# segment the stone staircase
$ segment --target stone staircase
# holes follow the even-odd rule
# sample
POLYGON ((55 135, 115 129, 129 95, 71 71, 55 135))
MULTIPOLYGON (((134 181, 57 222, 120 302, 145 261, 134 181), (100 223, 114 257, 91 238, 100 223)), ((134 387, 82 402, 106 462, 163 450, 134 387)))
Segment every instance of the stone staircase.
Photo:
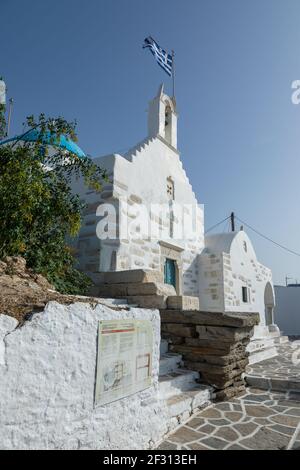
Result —
POLYGON ((200 376, 198 372, 188 370, 183 368, 182 355, 168 352, 168 344, 167 340, 162 339, 160 353, 159 389, 160 399, 165 401, 171 421, 173 420, 173 426, 183 423, 195 412, 209 405, 213 396, 213 387, 198 383, 200 376))
POLYGON ((285 344, 289 342, 289 340, 288 336, 279 336, 275 338, 274 339, 274 344, 277 345, 285 344))
POLYGON ((127 300, 129 304, 145 308, 166 309, 164 308, 175 309, 194 310, 199 309, 199 299, 196 297, 177 295, 174 287, 164 283, 163 273, 159 271, 142 269, 137 269, 133 270, 129 270, 109 272, 94 273, 92 277, 95 285, 90 290, 90 295, 105 298, 122 298, 127 300))

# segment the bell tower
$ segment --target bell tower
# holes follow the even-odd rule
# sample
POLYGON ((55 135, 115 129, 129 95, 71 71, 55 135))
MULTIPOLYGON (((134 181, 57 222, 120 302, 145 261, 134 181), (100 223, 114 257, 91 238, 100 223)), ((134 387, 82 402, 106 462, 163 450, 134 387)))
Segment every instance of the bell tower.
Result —
POLYGON ((164 94, 164 88, 162 83, 159 88, 157 96, 149 103, 148 118, 148 136, 151 137, 161 136, 168 144, 177 149, 177 115, 175 98, 170 98, 168 95, 164 94))

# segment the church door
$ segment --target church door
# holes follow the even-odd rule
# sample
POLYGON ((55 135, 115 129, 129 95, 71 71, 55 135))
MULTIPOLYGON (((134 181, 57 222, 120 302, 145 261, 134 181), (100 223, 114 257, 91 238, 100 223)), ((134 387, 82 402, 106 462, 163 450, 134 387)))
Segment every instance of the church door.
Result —
POLYGON ((165 284, 173 285, 176 290, 176 271, 175 260, 174 260, 167 258, 166 257, 164 268, 164 280, 165 284))

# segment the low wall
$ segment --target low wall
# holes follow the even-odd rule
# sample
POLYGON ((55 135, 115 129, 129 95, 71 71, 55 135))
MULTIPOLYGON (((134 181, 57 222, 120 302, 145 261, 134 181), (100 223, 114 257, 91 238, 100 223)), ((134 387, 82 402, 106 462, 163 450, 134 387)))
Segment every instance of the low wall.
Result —
POLYGON ((283 334, 293 336, 300 336, 300 287, 287 286, 275 286, 276 305, 274 312, 275 322, 283 333, 283 334))
POLYGON ((158 395, 158 380, 160 333, 160 319, 158 311, 135 308, 120 309, 99 304, 94 306, 86 303, 77 303, 67 306, 51 301, 42 313, 34 314, 31 320, 18 327, 18 323, 14 318, 0 314, 0 449, 137 449, 150 448, 169 430, 167 412, 158 395), (102 320, 128 318, 151 320, 153 330, 152 386, 143 391, 103 406, 94 406, 95 378, 97 350, 98 321, 102 320))
POLYGON ((259 315, 250 313, 226 313, 190 311, 161 310, 162 336, 170 341, 170 351, 182 354, 185 367, 200 372, 202 380, 216 388, 216 399, 226 399, 237 395, 244 391, 245 387, 243 377, 248 361, 249 352, 245 351, 253 333, 254 325, 259 324, 259 315))

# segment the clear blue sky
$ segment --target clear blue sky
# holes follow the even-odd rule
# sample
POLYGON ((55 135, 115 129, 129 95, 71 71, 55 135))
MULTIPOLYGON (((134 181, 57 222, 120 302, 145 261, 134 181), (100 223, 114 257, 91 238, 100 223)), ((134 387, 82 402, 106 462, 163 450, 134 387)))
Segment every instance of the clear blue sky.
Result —
MULTIPOLYGON (((150 34, 165 48, 176 50, 177 101, 179 112, 179 146, 185 167, 200 202, 205 204, 206 228, 224 218, 233 210, 243 219, 270 237, 300 252, 299 184, 300 174, 300 105, 296 106, 291 103, 291 82, 300 78, 300 0, 66 0, 0 0, 0 73, 7 82, 9 96, 15 99, 12 133, 20 132, 26 115, 42 112, 52 116, 63 115, 67 120, 78 119, 79 145, 93 157, 128 148, 146 136, 146 105, 157 91, 160 82, 165 81, 167 90, 171 91, 170 81, 148 52, 141 49, 143 38, 150 34)), ((275 282, 283 284, 285 275, 300 279, 300 258, 284 252, 249 231, 261 262, 272 268, 275 282)))

